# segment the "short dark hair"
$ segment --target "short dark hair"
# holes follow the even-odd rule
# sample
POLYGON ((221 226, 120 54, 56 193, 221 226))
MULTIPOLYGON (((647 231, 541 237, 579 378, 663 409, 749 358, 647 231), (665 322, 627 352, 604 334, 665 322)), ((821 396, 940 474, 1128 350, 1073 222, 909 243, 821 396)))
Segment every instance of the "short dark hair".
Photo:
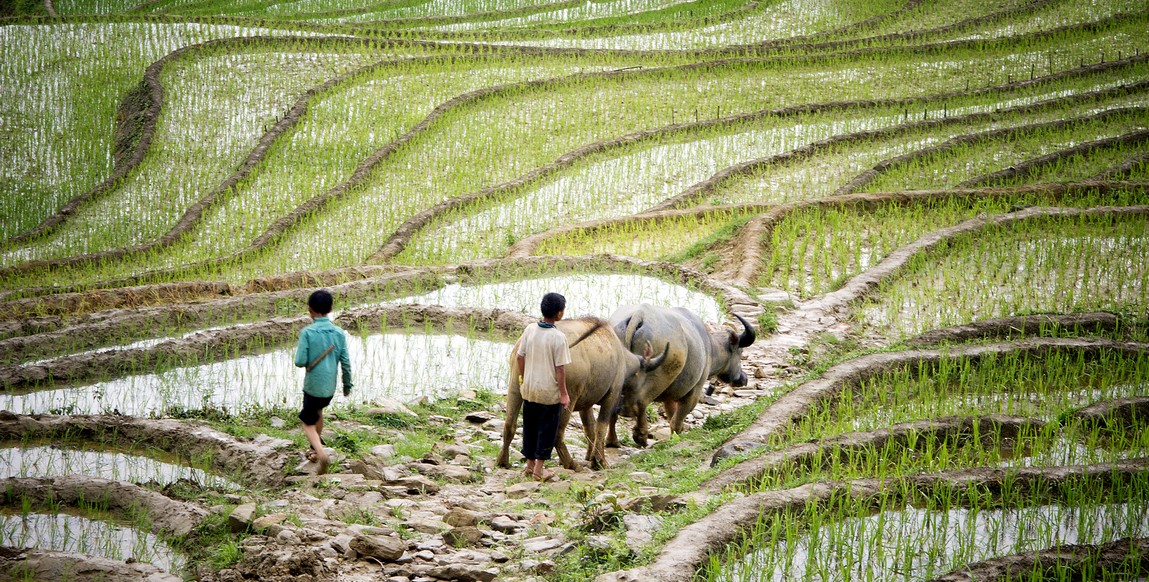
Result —
POLYGON ((324 289, 320 289, 312 292, 308 299, 307 304, 314 312, 325 315, 331 312, 333 307, 333 298, 330 292, 324 289))
POLYGON ((550 292, 543 296, 540 306, 542 314, 544 318, 553 318, 560 312, 565 310, 566 301, 564 296, 558 293, 550 292))

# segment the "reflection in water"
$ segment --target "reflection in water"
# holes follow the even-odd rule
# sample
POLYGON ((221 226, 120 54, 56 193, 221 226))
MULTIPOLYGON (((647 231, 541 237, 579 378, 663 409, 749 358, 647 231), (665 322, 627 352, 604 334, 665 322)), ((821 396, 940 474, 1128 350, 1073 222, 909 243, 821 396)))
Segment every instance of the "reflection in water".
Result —
POLYGON ((189 481, 201 486, 233 490, 239 489, 236 484, 202 470, 140 456, 111 451, 85 450, 70 449, 51 446, 39 446, 27 448, 0 448, 0 479, 15 477, 57 477, 71 475, 82 475, 139 484, 153 482, 163 486, 182 480, 189 481))
POLYGON ((416 303, 421 304, 435 304, 450 308, 484 307, 508 309, 534 316, 539 314, 539 303, 544 293, 552 291, 563 294, 567 300, 566 318, 590 316, 609 317, 619 306, 646 303, 670 307, 683 307, 696 313, 707 323, 719 323, 722 319, 718 303, 710 296, 654 277, 635 275, 568 274, 566 275, 483 285, 449 285, 426 294, 398 299, 388 304, 416 303))
MULTIPOLYGON (((216 408, 237 412, 252 408, 282 405, 297 407, 301 397, 303 370, 293 366, 294 346, 268 353, 201 365, 183 367, 152 374, 142 374, 79 387, 63 388, 18 395, 0 393, 0 408, 21 414, 52 413, 94 414, 116 411, 131 416, 161 415, 170 410, 216 408)), ((421 396, 436 399, 467 389, 481 389, 498 392, 504 390, 510 345, 486 340, 472 340, 459 336, 388 333, 361 337, 348 334, 355 389, 350 400, 365 403, 383 396, 409 402, 421 396)), ((338 394, 332 404, 337 407, 348 401, 338 394)))
POLYGON ((941 511, 910 508, 903 511, 884 512, 871 516, 810 525, 810 529, 788 540, 784 524, 774 547, 754 552, 724 572, 718 579, 725 582, 748 581, 819 580, 824 582, 858 580, 876 581, 933 579, 963 565, 996 557, 1043 549, 1057 545, 1107 543, 1123 538, 1149 535, 1149 515, 1143 503, 1080 507, 1046 506, 1009 509, 960 509, 941 511))
POLYGON ((32 513, 22 514, 0 513, 0 545, 15 548, 32 548, 90 555, 121 561, 131 558, 137 561, 151 564, 166 571, 176 573, 180 572, 186 567, 186 558, 173 550, 155 535, 107 522, 73 515, 32 513))

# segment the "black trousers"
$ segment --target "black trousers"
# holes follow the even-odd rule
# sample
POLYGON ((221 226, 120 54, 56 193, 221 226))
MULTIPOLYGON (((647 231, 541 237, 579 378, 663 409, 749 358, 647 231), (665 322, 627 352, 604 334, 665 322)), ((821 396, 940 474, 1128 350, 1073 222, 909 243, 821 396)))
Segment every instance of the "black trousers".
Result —
POLYGON ((562 408, 561 404, 546 405, 527 401, 523 401, 523 443, 522 454, 529 460, 549 460, 556 440, 559 419, 562 408))

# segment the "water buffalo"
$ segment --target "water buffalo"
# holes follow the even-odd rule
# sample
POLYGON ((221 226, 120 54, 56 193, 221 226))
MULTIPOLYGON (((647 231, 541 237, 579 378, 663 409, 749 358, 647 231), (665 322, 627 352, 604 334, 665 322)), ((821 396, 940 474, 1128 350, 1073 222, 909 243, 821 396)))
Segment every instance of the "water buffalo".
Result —
MULTIPOLYGON (((749 322, 740 316, 735 315, 745 329, 740 336, 727 328, 711 332, 696 314, 681 308, 666 308, 643 304, 638 306, 624 306, 615 311, 610 320, 616 334, 630 352, 641 352, 648 345, 667 345, 666 358, 660 367, 646 375, 640 385, 625 390, 621 397, 620 413, 624 416, 631 416, 637 419, 633 434, 634 443, 646 447, 648 428, 646 409, 651 402, 662 402, 673 433, 682 432, 685 418, 695 407, 702 395, 706 381, 712 375, 734 386, 746 386, 747 378, 741 367, 741 350, 755 342, 755 331, 749 322)), ((618 444, 613 438, 608 444, 614 446, 618 444)))
MULTIPOLYGON (((613 431, 612 418, 616 413, 624 383, 638 384, 647 371, 657 369, 666 356, 665 352, 653 358, 648 349, 641 355, 633 354, 623 346, 606 321, 600 318, 581 318, 572 320, 560 320, 555 325, 566 335, 571 354, 572 362, 566 366, 565 376, 571 406, 560 414, 555 450, 563 467, 573 470, 577 467, 564 442, 565 430, 572 411, 579 411, 588 443, 586 458, 595 469, 605 468, 607 464, 604 447, 608 430, 613 431), (600 408, 597 423, 592 415, 592 407, 597 404, 600 408)), ((518 343, 511 352, 506 411, 502 447, 496 463, 501 467, 509 467, 508 451, 517 427, 517 420, 522 404, 516 358, 518 343)))

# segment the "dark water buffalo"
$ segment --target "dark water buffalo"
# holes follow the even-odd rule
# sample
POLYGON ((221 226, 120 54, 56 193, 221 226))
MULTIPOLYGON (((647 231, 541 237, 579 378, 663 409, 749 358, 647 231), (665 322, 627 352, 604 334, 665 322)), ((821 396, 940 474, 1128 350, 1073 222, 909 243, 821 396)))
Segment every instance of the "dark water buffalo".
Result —
MULTIPOLYGON (((583 318, 572 320, 560 320, 555 325, 566 335, 572 361, 564 369, 571 406, 560 414, 555 450, 563 467, 574 470, 577 466, 565 445, 564 434, 572 411, 579 411, 588 443, 587 459, 595 469, 605 468, 607 464, 604 447, 608 430, 613 430, 612 419, 616 412, 624 383, 638 384, 649 370, 657 369, 667 354, 651 358, 649 352, 639 355, 630 352, 621 343, 606 320, 599 318, 583 318), (600 405, 597 422, 592 415, 593 405, 600 405)), ((506 411, 502 447, 496 463, 501 467, 509 467, 509 448, 516 431, 518 417, 522 404, 516 357, 519 348, 517 343, 511 352, 506 411)))
POLYGON ((661 366, 647 374, 640 384, 623 392, 621 399, 620 414, 637 418, 632 437, 637 445, 646 447, 648 431, 646 408, 652 402, 662 402, 673 433, 682 432, 685 419, 701 398, 707 378, 713 375, 735 387, 746 386, 747 378, 741 367, 741 350, 755 342, 755 331, 749 322, 740 316, 734 315, 745 328, 741 335, 726 329, 711 332, 696 314, 681 308, 666 308, 644 304, 620 307, 610 318, 615 332, 630 352, 641 353, 650 345, 667 346, 665 360, 661 366))

